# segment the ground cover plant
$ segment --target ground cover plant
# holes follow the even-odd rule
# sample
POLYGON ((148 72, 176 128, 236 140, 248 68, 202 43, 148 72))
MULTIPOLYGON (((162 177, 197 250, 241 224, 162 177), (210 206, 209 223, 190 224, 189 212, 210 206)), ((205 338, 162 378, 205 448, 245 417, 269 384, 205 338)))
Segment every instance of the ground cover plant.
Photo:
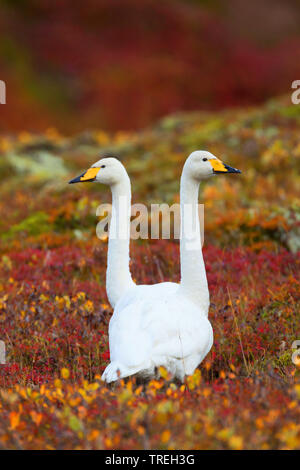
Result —
MULTIPOLYGON (((68 139, 53 128, 42 134, 25 133, 0 135, 1 198, 0 203, 0 339, 6 343, 7 362, 0 366, 0 448, 24 449, 296 449, 300 447, 299 403, 300 393, 299 367, 292 343, 299 338, 299 219, 300 108, 283 99, 270 101, 261 107, 214 113, 191 113, 167 116, 154 126, 137 133, 83 132, 68 139), (109 388, 99 378, 109 359, 107 330, 111 311, 105 292, 105 275, 107 240, 96 238, 96 209, 99 203, 111 201, 108 189, 99 185, 68 186, 68 180, 87 168, 105 152, 114 152, 123 161, 132 179, 134 202, 153 203, 178 202, 179 179, 184 159, 193 149, 207 149, 243 172, 240 178, 220 177, 201 185, 200 202, 205 202, 205 238, 204 253, 211 297, 210 317, 214 331, 214 346, 195 374, 182 385, 173 382, 165 371, 161 369, 161 379, 151 381, 145 388, 130 380, 109 388)), ((179 246, 177 240, 140 240, 132 242, 132 272, 137 283, 152 283, 166 280, 179 281, 179 246)))

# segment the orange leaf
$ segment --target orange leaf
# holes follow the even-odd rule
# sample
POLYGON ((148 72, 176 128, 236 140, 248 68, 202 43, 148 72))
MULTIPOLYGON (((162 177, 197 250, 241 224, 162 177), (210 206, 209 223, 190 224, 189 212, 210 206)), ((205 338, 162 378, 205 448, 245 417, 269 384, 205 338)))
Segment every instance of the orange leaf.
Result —
POLYGON ((12 411, 9 415, 10 422, 10 426, 12 430, 16 428, 19 425, 20 421, 20 417, 19 413, 13 412, 12 411))

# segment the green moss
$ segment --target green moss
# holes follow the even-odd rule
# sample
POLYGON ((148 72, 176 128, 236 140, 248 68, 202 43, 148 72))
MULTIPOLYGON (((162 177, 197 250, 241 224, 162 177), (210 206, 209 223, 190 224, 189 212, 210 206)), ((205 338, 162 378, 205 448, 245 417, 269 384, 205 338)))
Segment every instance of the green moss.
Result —
POLYGON ((281 368, 286 367, 292 365, 292 352, 290 351, 286 351, 279 357, 274 360, 274 365, 281 368))
POLYGON ((296 120, 300 120, 300 106, 296 105, 293 105, 285 107, 278 109, 279 114, 284 117, 291 118, 295 118, 296 120))
POLYGON ((38 235, 50 231, 52 228, 49 222, 49 216, 45 213, 40 211, 31 215, 19 223, 11 227, 9 231, 2 235, 2 238, 5 239, 12 237, 23 232, 30 236, 38 235))

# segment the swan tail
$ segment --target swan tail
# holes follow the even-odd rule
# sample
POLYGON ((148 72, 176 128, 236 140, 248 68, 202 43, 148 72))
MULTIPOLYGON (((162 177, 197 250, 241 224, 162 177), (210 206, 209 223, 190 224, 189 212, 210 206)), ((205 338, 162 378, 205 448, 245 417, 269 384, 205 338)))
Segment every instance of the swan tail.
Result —
POLYGON ((116 361, 112 361, 106 368, 102 375, 102 380, 108 383, 119 380, 119 379, 127 377, 136 373, 139 369, 137 369, 129 368, 116 361))

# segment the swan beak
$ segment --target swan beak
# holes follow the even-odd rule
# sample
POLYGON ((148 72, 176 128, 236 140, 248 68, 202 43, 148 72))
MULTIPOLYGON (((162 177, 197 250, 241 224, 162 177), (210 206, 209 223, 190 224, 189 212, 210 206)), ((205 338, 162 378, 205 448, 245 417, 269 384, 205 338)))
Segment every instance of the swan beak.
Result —
POLYGON ((221 160, 215 159, 211 159, 210 162, 212 166, 213 170, 213 173, 217 173, 215 174, 222 173, 241 173, 241 171, 235 168, 228 166, 230 165, 224 164, 221 160))
POLYGON ((69 184, 77 183, 82 182, 91 182, 95 181, 97 175, 99 170, 99 168, 91 168, 89 169, 81 175, 69 181, 69 184))

